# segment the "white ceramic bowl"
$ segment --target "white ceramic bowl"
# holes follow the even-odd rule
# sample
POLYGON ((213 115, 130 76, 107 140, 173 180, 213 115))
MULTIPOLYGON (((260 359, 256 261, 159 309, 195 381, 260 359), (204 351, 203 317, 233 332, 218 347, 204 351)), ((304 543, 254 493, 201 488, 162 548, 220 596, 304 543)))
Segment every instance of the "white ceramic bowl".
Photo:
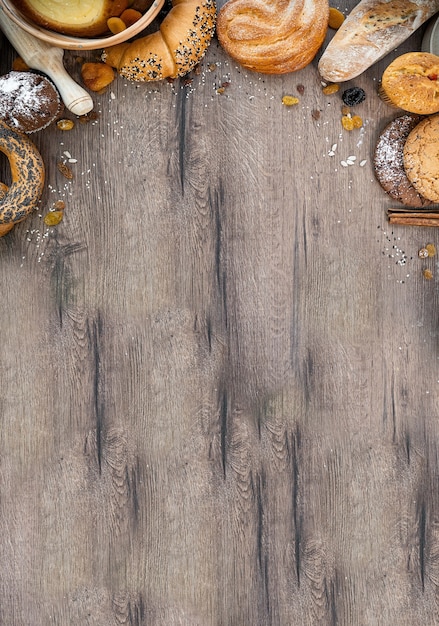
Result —
POLYGON ((83 38, 65 35, 52 31, 43 28, 34 23, 21 13, 14 5, 13 1, 9 0, 0 0, 0 5, 13 22, 14 22, 24 30, 37 38, 57 47, 72 50, 93 50, 111 46, 125 41, 133 37, 141 32, 153 21, 160 11, 163 6, 165 0, 154 0, 152 5, 142 16, 138 21, 120 33, 96 38, 83 38))
POLYGON ((422 51, 434 54, 439 56, 439 14, 430 20, 425 31, 422 42, 422 51))

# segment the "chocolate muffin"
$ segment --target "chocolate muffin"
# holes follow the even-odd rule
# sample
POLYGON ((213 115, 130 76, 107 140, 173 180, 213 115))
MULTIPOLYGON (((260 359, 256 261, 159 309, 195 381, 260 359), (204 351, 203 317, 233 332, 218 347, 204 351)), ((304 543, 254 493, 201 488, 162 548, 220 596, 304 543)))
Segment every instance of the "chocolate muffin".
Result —
POLYGON ((412 114, 405 114, 396 118, 387 125, 381 133, 376 144, 374 155, 374 166, 376 178, 390 197, 405 205, 418 208, 429 205, 431 201, 421 195, 410 182, 407 176, 404 165, 404 146, 408 136, 423 117, 412 114))
POLYGON ((33 133, 46 127, 58 117, 63 108, 58 91, 54 85, 47 77, 33 72, 12 71, 0 77, 0 118, 11 128, 26 133, 33 133))

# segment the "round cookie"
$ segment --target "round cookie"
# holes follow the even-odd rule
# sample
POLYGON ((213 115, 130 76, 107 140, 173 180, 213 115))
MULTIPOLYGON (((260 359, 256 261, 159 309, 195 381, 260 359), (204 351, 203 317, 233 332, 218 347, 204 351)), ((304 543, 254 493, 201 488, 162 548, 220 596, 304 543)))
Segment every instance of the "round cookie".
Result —
POLYGON ((374 169, 377 180, 390 197, 405 205, 419 208, 431 204, 431 201, 419 194, 410 182, 405 172, 403 154, 404 145, 408 136, 422 118, 418 115, 406 114, 396 118, 387 125, 379 136, 374 153, 374 169))
POLYGON ((393 60, 384 71, 381 80, 380 93, 384 100, 406 111, 421 115, 429 115, 439 112, 439 56, 425 52, 410 52, 402 55, 393 60))
POLYGON ((31 133, 42 129, 49 125, 59 115, 63 108, 58 91, 51 81, 46 77, 33 72, 23 71, 12 71, 0 77, 0 119, 6 123, 12 129, 27 133, 31 133))
POLYGON ((419 122, 409 134, 405 143, 403 153, 404 167, 408 178, 411 183, 420 194, 433 202, 439 202, 439 115, 434 115, 426 118, 419 122))

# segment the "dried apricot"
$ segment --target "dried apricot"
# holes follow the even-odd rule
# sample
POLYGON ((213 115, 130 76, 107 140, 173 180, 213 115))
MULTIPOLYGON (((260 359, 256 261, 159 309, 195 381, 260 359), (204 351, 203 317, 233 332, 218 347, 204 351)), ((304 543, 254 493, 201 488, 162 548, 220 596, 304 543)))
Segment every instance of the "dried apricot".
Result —
POLYGON ((110 17, 107 21, 107 26, 111 33, 113 34, 117 34, 126 30, 127 26, 121 18, 117 17, 110 17))
POLYGON ((92 91, 96 92, 100 91, 109 85, 115 78, 115 73, 112 67, 102 62, 85 62, 81 68, 81 77, 86 87, 92 91))
POLYGON ((336 30, 341 26, 345 19, 345 17, 342 12, 335 8, 331 7, 330 6, 329 13, 329 17, 328 24, 329 28, 336 30))
POLYGON ((128 8, 123 11, 120 16, 120 19, 123 21, 127 28, 131 26, 135 23, 142 17, 142 13, 141 12, 131 8, 128 8))
POLYGON ((12 65, 12 70, 17 71, 28 71, 31 69, 23 59, 22 57, 18 56, 13 60, 12 65))

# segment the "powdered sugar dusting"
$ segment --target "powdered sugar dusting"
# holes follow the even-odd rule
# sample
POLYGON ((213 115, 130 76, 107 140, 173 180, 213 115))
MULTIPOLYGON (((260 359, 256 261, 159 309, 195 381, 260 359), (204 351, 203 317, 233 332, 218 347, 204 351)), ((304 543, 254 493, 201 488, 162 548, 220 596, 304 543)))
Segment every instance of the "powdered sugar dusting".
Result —
POLYGON ((0 78, 0 118, 12 128, 26 132, 33 132, 45 127, 54 119, 60 108, 60 102, 58 92, 47 78, 31 72, 24 72, 12 71, 0 78))

